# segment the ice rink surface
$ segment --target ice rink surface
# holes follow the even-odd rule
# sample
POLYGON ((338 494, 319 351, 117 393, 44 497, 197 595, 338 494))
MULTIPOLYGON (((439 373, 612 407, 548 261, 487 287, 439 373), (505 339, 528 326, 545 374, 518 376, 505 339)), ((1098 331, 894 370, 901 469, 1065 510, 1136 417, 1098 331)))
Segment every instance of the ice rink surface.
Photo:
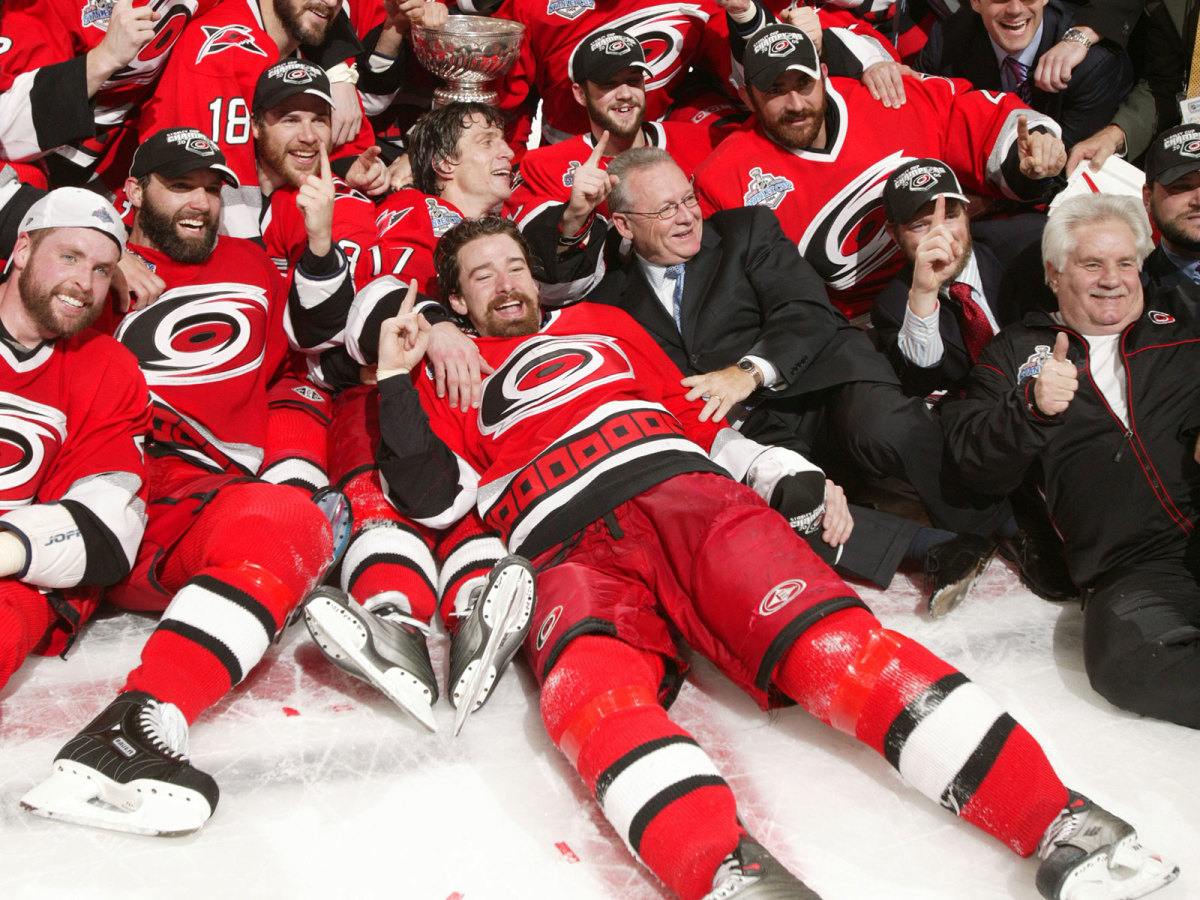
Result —
MULTIPOLYGON (((67 660, 31 659, 0 695, 0 898, 345 898, 385 896, 402 900, 651 900, 669 896, 630 856, 541 728, 531 676, 522 662, 511 668, 488 705, 469 719, 461 737, 451 738, 453 710, 443 699, 435 709, 440 732, 430 735, 366 686, 326 664, 302 625, 294 626, 246 681, 191 729, 192 760, 219 782, 222 798, 213 818, 198 835, 169 839, 120 835, 38 819, 18 807, 21 795, 48 774, 55 751, 110 700, 153 626, 153 619, 124 614, 97 620, 67 660)), ((696 736, 731 782, 748 829, 827 900, 950 898, 954 900, 1034 900, 1034 866, 909 789, 878 755, 793 708, 767 716, 700 659, 673 709, 673 716, 696 736)), ((1200 732, 1119 712, 1090 691, 1081 662, 1082 612, 1041 601, 1020 586, 1012 569, 997 559, 964 606, 937 623, 918 612, 918 589, 901 575, 888 592, 862 591, 883 622, 916 638, 963 670, 998 699, 1040 740, 1066 782, 1135 824, 1145 844, 1184 867, 1180 880, 1155 896, 1167 900, 1200 899, 1200 732)), ((439 673, 444 673, 447 640, 439 635, 432 650, 439 673)))

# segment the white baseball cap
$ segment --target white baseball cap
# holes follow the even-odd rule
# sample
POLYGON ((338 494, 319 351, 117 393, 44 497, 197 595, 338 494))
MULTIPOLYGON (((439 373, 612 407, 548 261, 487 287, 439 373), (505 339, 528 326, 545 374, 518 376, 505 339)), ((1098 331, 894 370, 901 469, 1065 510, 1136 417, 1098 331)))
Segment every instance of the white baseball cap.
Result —
POLYGON ((126 229, 114 207, 106 199, 87 189, 76 187, 61 187, 50 192, 38 200, 28 209, 17 230, 18 234, 52 228, 80 227, 98 230, 114 240, 124 253, 126 229))

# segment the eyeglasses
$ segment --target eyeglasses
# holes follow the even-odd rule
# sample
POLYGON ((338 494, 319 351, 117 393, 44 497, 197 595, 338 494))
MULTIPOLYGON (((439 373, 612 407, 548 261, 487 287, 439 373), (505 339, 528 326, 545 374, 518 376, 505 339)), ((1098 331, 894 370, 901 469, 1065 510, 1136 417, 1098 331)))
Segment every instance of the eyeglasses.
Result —
POLYGON ((690 193, 679 201, 666 203, 656 211, 646 212, 627 210, 621 210, 622 214, 657 218, 661 220, 670 220, 676 216, 680 207, 684 206, 691 210, 699 209, 699 201, 694 192, 690 193))

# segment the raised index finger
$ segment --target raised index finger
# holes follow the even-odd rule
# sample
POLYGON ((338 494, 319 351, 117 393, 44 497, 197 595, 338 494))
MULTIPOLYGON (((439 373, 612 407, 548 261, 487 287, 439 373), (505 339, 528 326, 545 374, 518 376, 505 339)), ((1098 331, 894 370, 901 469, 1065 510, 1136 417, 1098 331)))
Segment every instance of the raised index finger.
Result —
POLYGON ((407 314, 413 311, 418 293, 417 280, 413 277, 408 285, 406 294, 402 302, 399 310, 399 314, 407 314))
POLYGON ((1017 120, 1018 140, 1020 148, 1028 149, 1030 141, 1030 137, 1026 115, 1020 115, 1017 120))
POLYGON ((935 200, 935 205, 930 225, 931 229, 939 226, 943 224, 945 220, 945 194, 939 194, 935 200))
POLYGON ((602 133, 595 146, 586 163, 589 167, 597 167, 604 154, 609 137, 609 132, 606 128, 602 133))
POLYGON ((333 176, 328 154, 324 142, 319 143, 319 176, 323 184, 328 185, 332 188, 333 180, 333 176))

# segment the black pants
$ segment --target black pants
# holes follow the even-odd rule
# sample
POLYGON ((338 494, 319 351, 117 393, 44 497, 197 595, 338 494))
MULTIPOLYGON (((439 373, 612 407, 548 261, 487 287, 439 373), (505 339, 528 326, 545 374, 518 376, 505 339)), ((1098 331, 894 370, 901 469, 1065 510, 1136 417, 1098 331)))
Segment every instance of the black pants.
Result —
POLYGON ((826 470, 835 481, 852 484, 856 476, 897 477, 913 486, 934 526, 951 531, 988 536, 1012 514, 1006 501, 976 493, 963 484, 947 455, 941 422, 921 398, 905 397, 898 385, 878 382, 852 382, 814 394, 805 395, 785 404, 775 403, 755 410, 743 426, 742 433, 760 442, 792 447, 826 470))
POLYGON ((1113 704, 1132 711, 1200 729, 1200 583, 1181 560, 1154 560, 1108 572, 1089 590, 1085 613, 1084 649, 1086 670, 1093 688, 1113 704))

